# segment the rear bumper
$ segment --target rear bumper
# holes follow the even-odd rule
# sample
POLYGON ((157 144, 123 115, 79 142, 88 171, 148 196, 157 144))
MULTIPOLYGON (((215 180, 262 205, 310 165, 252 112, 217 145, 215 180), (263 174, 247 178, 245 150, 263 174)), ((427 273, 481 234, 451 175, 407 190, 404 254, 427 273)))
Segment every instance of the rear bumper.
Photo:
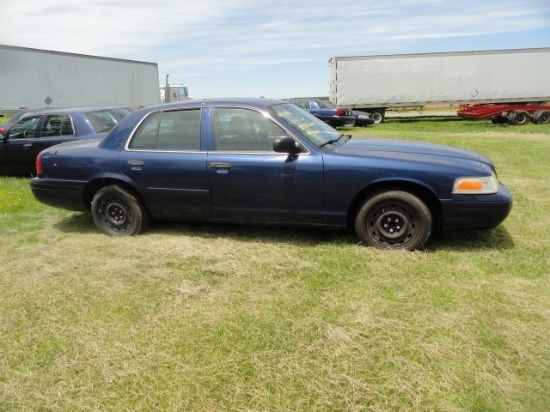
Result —
POLYGON ((512 209, 513 201, 511 193, 505 186, 501 185, 498 193, 493 195, 461 196, 455 196, 454 199, 442 201, 444 221, 443 226, 443 230, 472 229, 486 229, 496 227, 506 219, 512 209))
POLYGON ((35 198, 40 202, 53 207, 76 211, 87 211, 83 199, 83 190, 86 182, 76 181, 70 181, 46 179, 35 177, 30 182, 31 190, 35 198))

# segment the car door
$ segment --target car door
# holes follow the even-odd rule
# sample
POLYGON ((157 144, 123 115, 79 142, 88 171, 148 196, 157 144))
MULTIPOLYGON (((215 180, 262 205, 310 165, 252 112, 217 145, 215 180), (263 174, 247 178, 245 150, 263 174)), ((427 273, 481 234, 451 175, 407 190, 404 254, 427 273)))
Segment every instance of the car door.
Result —
POLYGON ((51 146, 75 139, 71 116, 59 114, 50 114, 46 115, 27 117, 19 121, 10 129, 6 138, 3 142, 1 149, 2 155, 2 160, 0 164, 1 170, 7 174, 18 175, 30 175, 35 173, 35 164, 37 155, 44 149, 51 146))
POLYGON ((259 112, 242 108, 214 108, 212 112, 213 133, 215 148, 209 152, 207 162, 213 218, 222 220, 270 223, 301 223, 314 224, 322 222, 324 209, 323 166, 321 156, 306 152, 296 155, 273 152, 273 140, 288 134, 279 126, 259 112), (233 130, 234 123, 242 126, 240 130, 233 130))
POLYGON ((38 139, 34 137, 42 121, 42 116, 32 116, 21 120, 12 126, 0 143, 0 173, 6 175, 31 175, 35 170, 35 161, 37 153, 34 146, 38 139))
POLYGON ((206 151, 201 150, 201 109, 159 111, 153 113, 144 120, 119 158, 121 171, 132 180, 143 194, 149 210, 154 217, 173 218, 202 218, 211 216, 210 202, 206 164, 206 151))

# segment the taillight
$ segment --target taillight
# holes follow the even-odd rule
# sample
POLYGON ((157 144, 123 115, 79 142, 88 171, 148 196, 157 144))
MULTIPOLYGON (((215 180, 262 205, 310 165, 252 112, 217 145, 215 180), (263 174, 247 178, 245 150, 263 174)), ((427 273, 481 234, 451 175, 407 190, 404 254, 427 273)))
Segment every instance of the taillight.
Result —
POLYGON ((39 154, 36 158, 36 168, 37 176, 41 176, 42 174, 42 167, 40 155, 39 154))
POLYGON ((337 108, 336 111, 336 115, 340 116, 344 115, 345 112, 344 111, 342 108, 337 108))

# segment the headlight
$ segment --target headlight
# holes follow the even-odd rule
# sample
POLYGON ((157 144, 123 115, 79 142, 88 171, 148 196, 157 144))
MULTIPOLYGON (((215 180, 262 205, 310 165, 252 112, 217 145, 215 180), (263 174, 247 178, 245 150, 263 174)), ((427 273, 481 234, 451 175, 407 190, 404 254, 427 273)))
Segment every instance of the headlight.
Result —
POLYGON ((492 194, 497 193, 498 189, 498 181, 495 175, 493 173, 491 176, 475 177, 462 177, 455 179, 453 187, 453 194, 492 194))

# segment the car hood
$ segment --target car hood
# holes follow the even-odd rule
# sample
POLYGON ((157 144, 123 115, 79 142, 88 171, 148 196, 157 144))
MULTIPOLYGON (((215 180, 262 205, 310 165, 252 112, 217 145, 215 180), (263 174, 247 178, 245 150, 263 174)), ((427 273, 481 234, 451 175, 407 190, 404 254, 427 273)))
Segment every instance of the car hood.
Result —
POLYGON ((412 155, 438 157, 456 158, 480 163, 491 164, 489 159, 477 153, 444 145, 379 138, 354 137, 335 149, 334 152, 339 154, 363 156, 390 157, 394 158, 403 155, 409 156, 412 155))

